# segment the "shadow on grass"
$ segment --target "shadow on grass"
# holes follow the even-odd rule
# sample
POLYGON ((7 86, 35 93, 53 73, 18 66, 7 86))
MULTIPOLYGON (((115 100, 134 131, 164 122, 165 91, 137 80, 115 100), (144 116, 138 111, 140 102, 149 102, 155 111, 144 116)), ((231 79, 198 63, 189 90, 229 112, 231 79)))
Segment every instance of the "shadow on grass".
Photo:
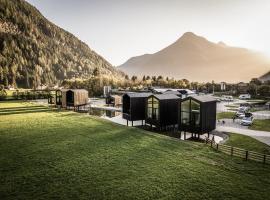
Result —
POLYGON ((7 112, 11 111, 11 112, 15 110, 15 111, 22 110, 36 109, 43 108, 47 108, 43 106, 25 106, 23 107, 18 107, 4 108, 0 108, 0 112, 7 112))
POLYGON ((25 109, 21 110, 20 109, 16 110, 3 111, 1 112, 0 110, 0 116, 3 115, 7 115, 20 114, 35 113, 46 112, 50 112, 54 110, 51 110, 45 107, 37 108, 33 108, 32 110, 30 106, 29 109, 25 109))

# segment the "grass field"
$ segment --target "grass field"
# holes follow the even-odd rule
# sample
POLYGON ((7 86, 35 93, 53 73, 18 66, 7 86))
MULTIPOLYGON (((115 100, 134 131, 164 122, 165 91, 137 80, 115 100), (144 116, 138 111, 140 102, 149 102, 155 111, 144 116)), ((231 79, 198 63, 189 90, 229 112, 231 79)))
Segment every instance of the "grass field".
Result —
POLYGON ((268 199, 270 195, 270 166, 254 162, 248 162, 219 153, 202 144, 172 139, 165 136, 152 134, 143 130, 121 126, 90 116, 68 112, 53 111, 44 107, 18 102, 6 103, 0 102, 0 199, 132 199, 257 199, 268 199))
POLYGON ((235 147, 241 148, 246 150, 253 151, 260 153, 269 154, 270 156, 270 146, 267 145, 259 141, 248 136, 232 133, 230 133, 229 138, 229 140, 224 144, 229 145, 235 147))
POLYGON ((233 117, 234 115, 235 117, 235 112, 220 112, 222 113, 217 113, 217 119, 232 119, 233 117))
POLYGON ((253 123, 249 128, 253 130, 257 130, 266 131, 270 132, 270 119, 261 120, 255 119, 253 122, 253 123))

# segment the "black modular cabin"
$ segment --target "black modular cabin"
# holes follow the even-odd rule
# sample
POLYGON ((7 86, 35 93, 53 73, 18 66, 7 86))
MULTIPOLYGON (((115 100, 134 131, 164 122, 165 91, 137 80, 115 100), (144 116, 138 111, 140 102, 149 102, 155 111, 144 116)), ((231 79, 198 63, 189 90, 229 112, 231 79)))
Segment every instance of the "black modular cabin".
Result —
POLYGON ((134 121, 142 120, 142 123, 144 119, 145 121, 145 114, 146 108, 145 110, 146 104, 146 99, 152 94, 150 93, 125 93, 122 97, 122 117, 127 120, 127 124, 128 126, 128 121, 132 121, 132 126, 134 121))
POLYGON ((180 97, 179 97, 174 94, 153 94, 147 98, 145 111, 146 113, 145 119, 145 123, 150 125, 152 127, 153 125, 157 128, 162 130, 164 127, 165 129, 169 126, 171 126, 176 127, 174 126, 178 124, 178 107, 180 99, 180 97))
POLYGON ((62 91, 60 90, 54 90, 56 91, 52 91, 49 93, 48 100, 48 104, 55 104, 57 106, 61 106, 62 104, 62 91), (54 94, 51 93, 54 92, 54 94))
POLYGON ((191 96, 181 100, 178 107, 179 111, 179 117, 178 128, 180 131, 189 132, 193 134, 198 134, 198 138, 200 134, 208 133, 212 131, 216 128, 216 101, 217 100, 212 97, 208 96, 191 96))

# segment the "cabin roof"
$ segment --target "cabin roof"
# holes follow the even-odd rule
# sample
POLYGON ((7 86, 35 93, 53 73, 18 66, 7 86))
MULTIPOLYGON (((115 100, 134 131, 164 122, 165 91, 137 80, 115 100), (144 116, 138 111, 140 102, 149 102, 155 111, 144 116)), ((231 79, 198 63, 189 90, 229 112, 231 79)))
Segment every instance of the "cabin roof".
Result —
POLYGON ((69 90, 75 92, 81 92, 79 91, 84 92, 89 92, 87 90, 83 89, 63 89, 60 91, 64 92, 69 91, 69 90))
POLYGON ((174 94, 154 94, 151 96, 153 96, 160 100, 173 99, 179 99, 181 98, 174 94))
POLYGON ((124 95, 128 95, 127 96, 135 98, 146 97, 150 96, 152 93, 127 93, 124 95))
POLYGON ((163 93, 164 94, 168 95, 168 94, 181 95, 181 93, 177 91, 173 91, 169 90, 163 93))
POLYGON ((168 88, 153 88, 153 91, 158 93, 162 93, 161 94, 170 92, 174 93, 178 92, 178 94, 185 94, 190 95, 195 94, 195 92, 191 90, 187 89, 183 89, 179 88, 178 89, 168 88))
POLYGON ((192 98, 198 101, 203 103, 208 102, 216 102, 217 101, 214 97, 206 95, 203 95, 199 96, 191 96, 186 98, 192 98))
POLYGON ((123 96, 119 95, 110 95, 110 97, 115 98, 121 98, 123 96))

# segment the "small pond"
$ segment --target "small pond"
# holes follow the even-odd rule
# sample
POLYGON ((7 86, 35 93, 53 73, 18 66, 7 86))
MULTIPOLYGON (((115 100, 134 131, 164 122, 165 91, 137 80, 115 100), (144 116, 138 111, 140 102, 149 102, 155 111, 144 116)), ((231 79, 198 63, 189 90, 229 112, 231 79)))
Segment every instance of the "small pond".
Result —
POLYGON ((111 118, 121 115, 121 112, 112 110, 101 109, 99 108, 93 108, 93 107, 89 109, 89 114, 92 115, 100 117, 107 117, 111 118))

